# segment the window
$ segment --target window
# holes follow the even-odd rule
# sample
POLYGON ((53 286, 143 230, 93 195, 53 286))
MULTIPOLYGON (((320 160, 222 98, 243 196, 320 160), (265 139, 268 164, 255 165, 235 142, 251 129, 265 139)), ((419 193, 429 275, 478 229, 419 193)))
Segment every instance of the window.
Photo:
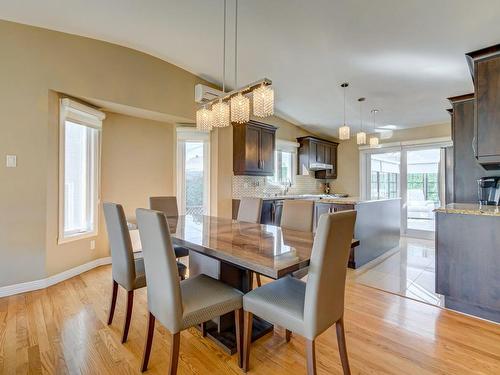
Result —
POLYGON ((104 114, 96 110, 66 98, 60 101, 60 174, 59 197, 59 243, 65 242, 97 234, 97 223, 99 198, 100 164, 100 136, 104 114))
POLYGON ((295 178, 297 147, 299 145, 294 142, 285 141, 281 140, 277 140, 277 149, 275 153, 275 172, 272 181, 278 184, 283 185, 287 185, 293 183, 295 178))
POLYGON ((399 197, 399 171, 400 155, 399 151, 394 153, 383 153, 370 155, 371 176, 370 197, 372 199, 382 199, 395 198, 399 197))

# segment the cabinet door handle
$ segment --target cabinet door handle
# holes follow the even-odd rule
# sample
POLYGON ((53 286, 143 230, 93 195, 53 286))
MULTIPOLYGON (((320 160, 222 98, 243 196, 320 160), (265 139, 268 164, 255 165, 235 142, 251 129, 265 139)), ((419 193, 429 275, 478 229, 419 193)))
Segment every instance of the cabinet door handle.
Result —
POLYGON ((264 169, 265 163, 264 159, 263 161, 262 159, 262 169, 264 169))

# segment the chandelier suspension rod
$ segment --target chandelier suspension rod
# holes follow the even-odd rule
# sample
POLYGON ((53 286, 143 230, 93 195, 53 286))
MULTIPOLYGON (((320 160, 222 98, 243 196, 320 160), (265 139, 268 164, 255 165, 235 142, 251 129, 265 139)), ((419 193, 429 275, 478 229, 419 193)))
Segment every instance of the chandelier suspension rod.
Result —
POLYGON ((223 35, 223 68, 222 87, 222 91, 225 92, 225 82, 226 62, 226 16, 227 0, 224 0, 224 10, 223 35))

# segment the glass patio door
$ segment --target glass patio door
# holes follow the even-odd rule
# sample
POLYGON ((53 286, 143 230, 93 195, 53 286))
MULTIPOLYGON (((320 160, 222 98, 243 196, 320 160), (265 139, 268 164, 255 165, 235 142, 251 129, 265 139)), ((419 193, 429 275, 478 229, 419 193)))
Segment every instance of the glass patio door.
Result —
POLYGON ((405 228, 407 234, 414 237, 432 238, 435 230, 435 216, 434 209, 441 205, 442 188, 441 190, 443 176, 441 170, 441 164, 442 153, 440 148, 429 148, 425 149, 406 150, 406 197, 404 217, 406 219, 405 228))
POLYGON ((209 208, 209 154, 209 139, 208 134, 189 130, 178 130, 177 137, 177 195, 180 214, 191 215, 208 215, 210 211, 209 208))

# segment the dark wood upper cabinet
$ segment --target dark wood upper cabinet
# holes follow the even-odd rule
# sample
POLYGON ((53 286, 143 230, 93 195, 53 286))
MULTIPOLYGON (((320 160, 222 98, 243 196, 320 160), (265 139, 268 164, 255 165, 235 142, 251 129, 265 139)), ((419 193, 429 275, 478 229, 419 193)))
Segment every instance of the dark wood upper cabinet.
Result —
POLYGON ((268 176, 272 176, 274 173, 275 141, 276 127, 255 121, 251 121, 246 124, 233 124, 233 171, 235 175, 268 176))
POLYGON ((338 143, 325 140, 310 136, 302 137, 296 139, 299 144, 298 157, 298 174, 303 174, 307 172, 311 164, 316 163, 331 164, 333 168, 325 170, 315 171, 315 178, 322 179, 333 179, 337 178, 337 151, 338 143))
POLYGON ((475 118, 474 145, 476 158, 483 167, 488 170, 500 169, 500 57, 500 44, 480 50, 466 54, 473 78, 475 91, 475 118))

